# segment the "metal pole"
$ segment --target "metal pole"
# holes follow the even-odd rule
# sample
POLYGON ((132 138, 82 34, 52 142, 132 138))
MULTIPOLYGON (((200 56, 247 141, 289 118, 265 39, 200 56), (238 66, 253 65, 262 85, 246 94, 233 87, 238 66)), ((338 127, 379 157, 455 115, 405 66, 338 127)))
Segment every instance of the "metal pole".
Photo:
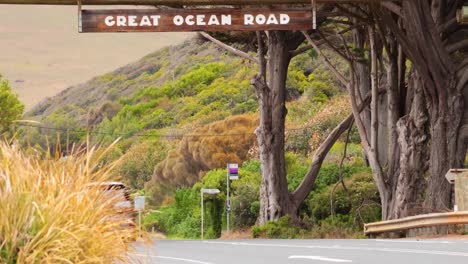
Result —
POLYGON ((204 236, 204 209, 203 194, 203 190, 201 190, 201 240, 203 240, 204 236))
POLYGON ((141 210, 138 210, 139 220, 139 239, 141 236, 141 210))
POLYGON ((227 190, 226 207, 226 219, 227 231, 229 234, 230 230, 230 211, 228 206, 230 205, 230 188, 229 171, 229 164, 227 164, 227 178, 226 176, 227 182, 227 190))

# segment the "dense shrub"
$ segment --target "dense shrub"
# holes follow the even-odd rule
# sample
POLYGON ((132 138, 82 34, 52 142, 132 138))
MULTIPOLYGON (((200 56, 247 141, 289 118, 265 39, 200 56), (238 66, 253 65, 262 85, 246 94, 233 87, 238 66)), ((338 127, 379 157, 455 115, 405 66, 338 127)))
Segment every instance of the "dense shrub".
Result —
MULTIPOLYGON (((241 115, 239 116, 233 116, 221 121, 215 122, 209 125, 196 129, 190 133, 194 136, 188 136, 182 139, 178 148, 169 152, 165 159, 158 163, 155 169, 151 182, 147 185, 148 189, 152 188, 157 191, 158 187, 154 188, 151 186, 158 185, 172 186, 172 190, 178 187, 189 187, 196 183, 207 171, 218 168, 224 168, 227 163, 240 163, 247 158, 248 151, 255 142, 253 131, 256 126, 256 117, 252 115, 241 115), (198 137, 195 135, 217 135, 215 136, 204 136, 198 137)), ((159 205, 162 201, 159 193, 154 192, 149 195, 153 196, 154 205, 159 205)), ((225 171, 223 183, 225 184, 225 171)))
POLYGON ((143 189, 146 182, 148 182, 153 174, 155 165, 162 161, 167 154, 169 146, 160 141, 144 141, 142 142, 135 142, 133 145, 120 160, 117 169, 120 175, 128 186, 134 189, 143 189))
MULTIPOLYGON (((200 209, 200 192, 201 188, 214 188, 218 189, 222 192, 216 196, 205 195, 205 238, 216 238, 220 236, 222 227, 225 225, 226 177, 226 169, 216 169, 207 172, 205 176, 190 189, 186 188, 178 189, 175 193, 175 201, 152 212, 145 216, 144 221, 144 227, 150 231, 153 227, 157 230, 166 233, 169 237, 184 238, 200 238, 200 217, 201 213, 200 209)), ((231 181, 231 204, 232 212, 231 217, 232 225, 232 229, 241 229, 253 225, 257 218, 259 210, 258 193, 261 178, 260 174, 259 161, 249 161, 239 168, 240 177, 238 181, 231 181)))
POLYGON ((1 75, 0 76, 0 135, 1 135, 11 130, 13 121, 19 119, 23 113, 24 108, 24 104, 20 102, 17 95, 11 91, 11 88, 7 80, 3 79, 1 75))
POLYGON ((286 150, 296 152, 305 155, 313 153, 320 145, 333 129, 347 117, 350 113, 349 99, 345 96, 335 96, 330 101, 330 102, 319 107, 310 107, 310 103, 304 100, 297 101, 290 104, 291 113, 289 118, 290 128, 287 134, 286 143, 286 150), (309 113, 304 112, 303 107, 309 107, 306 109, 309 113), (300 117, 302 117, 309 117, 306 119, 300 117))
POLYGON ((331 217, 330 200, 333 193, 334 211, 340 220, 346 219, 345 223, 349 226, 361 230, 363 223, 377 221, 380 217, 379 195, 371 174, 368 170, 354 174, 344 181, 348 191, 347 193, 339 184, 336 188, 334 184, 324 187, 313 192, 308 202, 309 209, 312 219, 315 223, 319 223, 331 217))
POLYGON ((255 238, 275 238, 288 239, 301 237, 302 233, 300 228, 293 222, 290 216, 284 216, 276 221, 268 222, 262 226, 254 226, 252 229, 252 236, 255 238))

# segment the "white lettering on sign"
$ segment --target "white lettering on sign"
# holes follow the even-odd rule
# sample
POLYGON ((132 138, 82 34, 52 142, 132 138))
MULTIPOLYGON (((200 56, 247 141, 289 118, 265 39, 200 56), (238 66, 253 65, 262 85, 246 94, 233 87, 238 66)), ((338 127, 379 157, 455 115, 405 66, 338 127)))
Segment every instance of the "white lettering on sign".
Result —
POLYGON ((105 25, 109 27, 111 27, 115 25, 119 27, 124 27, 128 26, 132 27, 145 26, 158 26, 159 24, 160 15, 144 16, 142 16, 140 20, 139 17, 134 15, 129 15, 131 16, 107 16, 104 20, 105 25))
POLYGON ((206 15, 197 15, 197 25, 206 25, 205 20, 204 22, 205 16, 206 15))
POLYGON ((186 24, 189 25, 195 25, 194 16, 192 15, 188 15, 185 20, 186 24))
POLYGON ((150 26, 152 25, 150 20, 148 16, 143 16, 140 22, 140 26, 150 26))
POLYGON ((175 17, 174 15, 173 22, 176 26, 181 26, 184 22, 184 18, 181 16, 180 15, 176 15, 175 17))
POLYGON ((136 22, 136 18, 138 17, 134 16, 129 16, 128 19, 128 26, 138 26, 138 24, 136 22))
POLYGON ((254 16, 250 14, 245 14, 244 17, 244 25, 253 25, 254 23, 254 16))
POLYGON ((159 24, 159 20, 161 16, 159 15, 153 15, 151 16, 150 16, 153 21, 153 26, 158 26, 159 24))
POLYGON ((289 15, 285 14, 280 14, 280 24, 285 25, 289 23, 290 22, 290 18, 289 15))
POLYGON ((278 25, 276 24, 284 25, 288 24, 290 22, 290 18, 289 15, 285 14, 279 14, 279 21, 278 18, 275 14, 271 14, 267 15, 261 14, 254 15, 250 14, 245 14, 244 17, 244 25, 256 25, 254 24, 261 25, 278 25))
POLYGON ((117 26, 126 26, 126 17, 124 16, 117 16, 117 26))
POLYGON ((112 16, 107 16, 104 21, 105 21, 106 26, 112 27, 111 26, 115 25, 114 17, 112 16))
POLYGON ((222 15, 221 18, 221 24, 224 25, 231 25, 232 23, 232 16, 230 15, 222 15))
POLYGON ((271 15, 267 18, 269 19, 265 22, 268 24, 278 24, 278 21, 274 15, 271 15))
POLYGON ((265 24, 266 20, 266 17, 264 15, 260 14, 256 16, 255 20, 257 24, 261 25, 265 24))
MULTIPOLYGON (((232 15, 214 15, 197 14, 193 15, 175 15, 172 19, 173 24, 176 26, 204 26, 208 25, 209 26, 213 25, 218 26, 223 25, 232 25, 232 15)), ((161 15, 145 15, 141 16, 133 15, 119 15, 113 16, 111 15, 104 18, 104 24, 109 27, 117 26, 118 27, 142 27, 159 26, 161 15)), ((290 18, 288 14, 273 14, 244 14, 243 19, 244 25, 252 25, 250 26, 259 25, 286 25, 290 22, 290 18)))
POLYGON ((208 23, 208 25, 220 25, 219 21, 217 17, 218 16, 211 15, 213 16, 210 16, 208 23))
POLYGON ((232 16, 230 15, 220 15, 221 19, 216 15, 210 15, 208 18, 207 16, 202 14, 197 14, 199 15, 187 15, 186 17, 180 16, 182 15, 177 15, 173 17, 173 21, 174 25, 179 26, 186 25, 191 26, 218 25, 231 25, 232 23, 232 16))

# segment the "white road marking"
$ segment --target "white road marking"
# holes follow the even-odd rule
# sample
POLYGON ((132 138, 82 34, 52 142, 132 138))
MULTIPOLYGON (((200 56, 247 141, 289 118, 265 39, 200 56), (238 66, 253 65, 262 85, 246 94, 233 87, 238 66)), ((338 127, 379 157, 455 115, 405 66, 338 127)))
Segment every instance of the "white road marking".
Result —
POLYGON ((456 242, 447 241, 429 240, 392 240, 378 239, 373 241, 380 242, 399 243, 420 243, 437 244, 452 244, 456 242))
POLYGON ((468 252, 441 251, 425 250, 413 249, 391 248, 367 247, 342 246, 316 246, 298 245, 276 244, 266 244, 254 243, 238 242, 234 243, 228 242, 224 242, 206 241, 203 243, 220 244, 226 244, 242 246, 274 247, 297 248, 319 249, 348 250, 374 251, 383 252, 413 253, 416 254, 441 255, 467 257, 468 257, 468 252))
POLYGON ((352 260, 337 259, 324 257, 318 256, 291 256, 287 258, 290 259, 307 259, 323 261, 332 262, 337 262, 341 263, 346 262, 352 262, 352 260))
POLYGON ((147 257, 163 259, 175 260, 187 262, 201 264, 215 264, 213 263, 200 261, 198 260, 189 259, 172 257, 164 256, 158 256, 142 254, 138 254, 130 253, 130 255, 141 257, 147 257))

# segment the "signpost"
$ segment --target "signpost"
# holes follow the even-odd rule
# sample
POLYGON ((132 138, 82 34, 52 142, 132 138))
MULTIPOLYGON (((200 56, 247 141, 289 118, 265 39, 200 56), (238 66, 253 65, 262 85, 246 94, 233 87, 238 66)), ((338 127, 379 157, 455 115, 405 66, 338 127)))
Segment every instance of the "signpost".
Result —
POLYGON ((201 238, 203 241, 204 235, 204 194, 211 194, 213 195, 221 193, 219 189, 206 189, 202 188, 201 191, 201 238))
POLYGON ((138 212, 139 231, 139 238, 141 235, 141 211, 145 209, 145 196, 136 196, 134 200, 134 207, 138 212))
POLYGON ((466 6, 457 11, 457 21, 461 24, 468 24, 468 6, 466 6))
POLYGON ((230 213, 231 209, 230 204, 230 180, 238 180, 239 177, 238 172, 238 164, 227 164, 227 186, 226 205, 226 220, 227 232, 231 231, 230 230, 230 213))
POLYGON ((454 211, 468 211, 468 169, 450 169, 445 176, 450 183, 455 185, 455 200, 454 211))
POLYGON ((80 32, 178 32, 201 31, 245 31, 268 30, 308 30, 312 29, 312 14, 310 9, 272 8, 245 8, 241 9, 227 8, 207 8, 205 9, 125 9, 103 10, 81 10, 80 14, 79 25, 80 32))

